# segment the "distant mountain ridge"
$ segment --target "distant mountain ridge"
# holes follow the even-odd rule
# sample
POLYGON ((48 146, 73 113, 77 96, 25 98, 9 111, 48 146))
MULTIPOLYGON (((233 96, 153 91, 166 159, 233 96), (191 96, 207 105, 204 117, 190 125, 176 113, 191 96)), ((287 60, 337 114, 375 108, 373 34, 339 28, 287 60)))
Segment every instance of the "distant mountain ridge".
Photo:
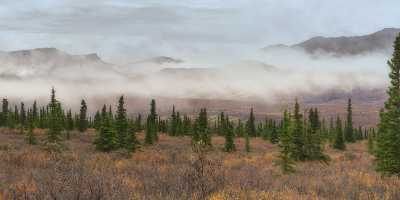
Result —
POLYGON ((359 36, 353 36, 345 37, 347 36, 337 37, 327 37, 317 36, 303 42, 289 46, 283 44, 273 45, 263 48, 263 50, 267 51, 279 49, 301 49, 310 54, 327 53, 336 56, 355 55, 359 55, 374 52, 382 52, 387 53, 391 52, 393 43, 396 37, 400 33, 400 29, 396 28, 386 28, 371 34, 359 36))
POLYGON ((34 76, 39 76, 55 74, 62 76, 61 75, 70 68, 70 71, 75 70, 87 71, 91 70, 83 68, 105 69, 110 68, 113 64, 106 63, 95 53, 83 55, 72 55, 55 48, 36 48, 36 49, 12 51, 8 52, 0 52, 0 66, 1 64, 0 73, 1 77, 21 77, 19 78, 34 76))

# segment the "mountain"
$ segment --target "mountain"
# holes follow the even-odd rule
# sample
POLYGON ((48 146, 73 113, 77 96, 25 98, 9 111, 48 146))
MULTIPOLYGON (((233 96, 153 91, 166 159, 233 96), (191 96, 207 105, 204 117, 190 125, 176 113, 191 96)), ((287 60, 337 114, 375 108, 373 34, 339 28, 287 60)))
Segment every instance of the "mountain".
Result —
POLYGON ((279 49, 301 49, 310 54, 327 53, 336 56, 356 55, 360 55, 373 52, 377 52, 390 53, 392 48, 393 43, 396 37, 400 33, 400 29, 392 28, 386 28, 371 34, 360 36, 352 36, 348 37, 344 36, 340 37, 326 37, 318 36, 297 44, 289 46, 280 44, 278 45, 274 45, 263 48, 263 50, 267 51, 279 49))
POLYGON ((72 55, 55 48, 36 48, 38 49, 23 50, 4 52, 0 52, 0 66, 1 64, 0 73, 0 77, 18 77, 22 78, 34 76, 34 77, 58 74, 63 74, 62 72, 67 70, 71 71, 76 70, 80 70, 83 74, 85 71, 89 72, 93 68, 97 70, 106 69, 113 65, 103 62, 97 54, 77 55, 72 55), (86 68, 92 68, 90 69, 84 69, 86 68))
POLYGON ((141 60, 137 61, 121 66, 120 68, 123 72, 123 73, 144 75, 146 74, 158 72, 166 68, 181 68, 184 61, 179 59, 174 58, 165 56, 158 56, 160 57, 155 57, 141 60))

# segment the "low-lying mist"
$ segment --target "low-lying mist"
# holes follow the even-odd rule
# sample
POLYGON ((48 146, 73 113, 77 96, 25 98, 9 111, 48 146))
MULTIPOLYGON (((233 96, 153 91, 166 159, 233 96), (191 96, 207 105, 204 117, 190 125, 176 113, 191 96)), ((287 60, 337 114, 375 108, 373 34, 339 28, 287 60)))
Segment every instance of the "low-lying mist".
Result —
POLYGON ((254 101, 269 103, 278 103, 283 98, 293 98, 297 96, 314 95, 322 95, 331 90, 337 90, 350 92, 354 89, 362 89, 366 90, 382 88, 386 85, 387 68, 386 63, 389 55, 378 53, 372 53, 358 56, 338 57, 323 54, 317 55, 309 55, 299 50, 285 49, 266 52, 262 51, 233 58, 218 66, 211 62, 209 63, 210 67, 186 60, 182 62, 170 62, 166 63, 149 61, 123 65, 114 65, 105 63, 95 64, 89 62, 82 64, 65 64, 65 66, 57 66, 52 62, 37 63, 29 65, 4 62, 0 68, 0 95, 7 98, 28 101, 35 99, 41 100, 48 99, 51 86, 57 89, 57 96, 66 104, 77 106, 81 98, 92 99, 99 97, 115 98, 120 95, 148 98, 175 98, 184 99, 188 98, 254 101), (30 68, 29 75, 23 72, 30 68))

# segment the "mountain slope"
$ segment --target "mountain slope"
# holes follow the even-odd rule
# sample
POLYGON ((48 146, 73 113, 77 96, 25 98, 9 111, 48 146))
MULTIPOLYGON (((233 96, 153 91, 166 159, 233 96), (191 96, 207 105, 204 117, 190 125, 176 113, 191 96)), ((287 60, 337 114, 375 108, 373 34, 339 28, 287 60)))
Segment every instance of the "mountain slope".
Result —
POLYGON ((3 77, 13 77, 13 76, 22 78, 29 77, 33 77, 53 75, 57 74, 61 75, 64 71, 70 71, 79 70, 83 73, 92 69, 85 69, 90 68, 98 70, 109 69, 112 65, 101 60, 97 54, 77 55, 71 55, 55 48, 36 48, 38 49, 22 50, 7 52, 0 52, 0 63, 2 67, 0 69, 0 75, 3 77))
POLYGON ((264 48, 265 51, 288 48, 295 49, 301 49, 310 54, 325 53, 331 54, 336 56, 355 55, 359 55, 374 52, 382 52, 387 53, 391 52, 392 45, 396 37, 400 32, 400 29, 392 28, 386 28, 377 32, 367 35, 360 36, 340 37, 324 37, 320 36, 312 38, 303 42, 291 46, 281 45, 283 44, 269 46, 264 48))

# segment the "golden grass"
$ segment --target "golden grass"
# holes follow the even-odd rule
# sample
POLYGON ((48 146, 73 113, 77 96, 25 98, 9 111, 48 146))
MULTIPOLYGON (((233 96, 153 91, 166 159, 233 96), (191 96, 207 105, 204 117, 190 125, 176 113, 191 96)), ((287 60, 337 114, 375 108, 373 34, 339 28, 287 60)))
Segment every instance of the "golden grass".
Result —
MULTIPOLYGON (((400 199, 400 181, 398 177, 383 178, 374 171, 373 157, 367 153, 365 142, 348 145, 348 151, 340 152, 327 147, 326 151, 332 159, 329 165, 317 162, 298 163, 296 167, 296 173, 288 175, 282 174, 274 162, 278 153, 278 147, 260 139, 251 139, 252 152, 248 153, 244 151, 244 139, 236 139, 238 152, 232 153, 222 152, 224 139, 220 137, 213 137, 214 149, 206 154, 205 160, 199 162, 199 155, 191 151, 190 138, 186 137, 173 138, 162 134, 158 144, 151 146, 144 146, 129 157, 123 156, 118 153, 104 153, 96 152, 90 142, 93 138, 93 132, 86 134, 74 133, 71 139, 65 143, 67 150, 61 153, 49 153, 39 146, 30 146, 24 143, 24 137, 15 132, 0 129, 0 199, 100 199, 204 199, 217 200, 228 199, 305 200, 357 199, 388 200, 400 199)), ((43 134, 43 130, 36 130, 39 137, 43 134)), ((144 135, 140 134, 138 138, 142 140, 144 135)))

